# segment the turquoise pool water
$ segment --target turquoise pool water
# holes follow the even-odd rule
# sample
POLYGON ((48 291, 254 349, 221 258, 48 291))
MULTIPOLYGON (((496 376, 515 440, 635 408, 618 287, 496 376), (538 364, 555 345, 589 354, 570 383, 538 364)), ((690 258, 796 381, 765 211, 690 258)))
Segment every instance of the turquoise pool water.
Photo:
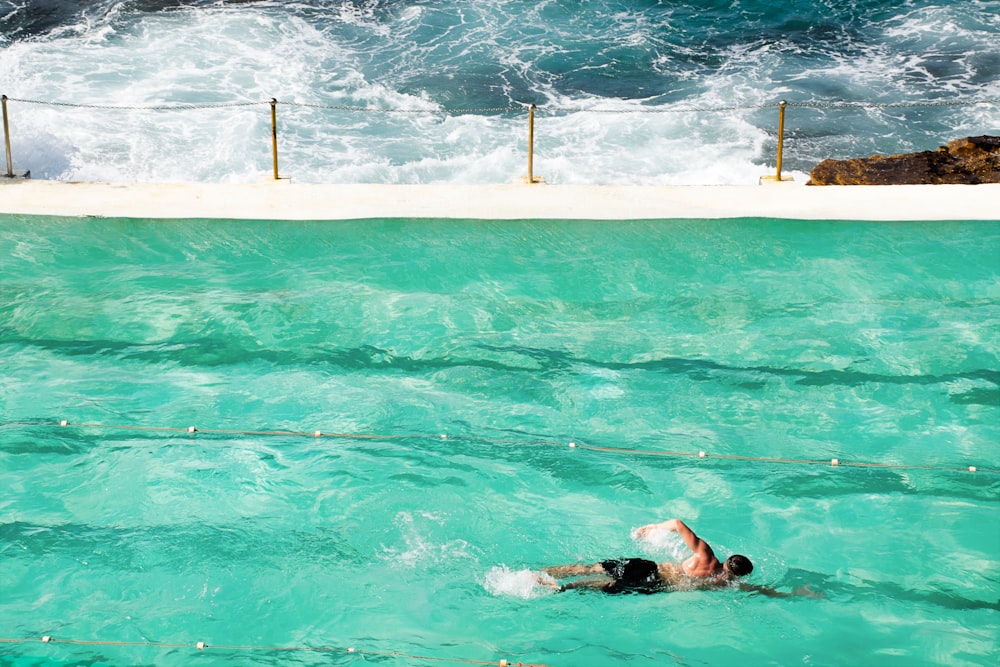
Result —
POLYGON ((636 665, 995 665, 1000 627, 1000 223, 877 223, 756 220, 624 222, 359 221, 338 223, 6 218, 0 219, 0 640, 0 663, 18 665, 446 664, 520 662, 562 667, 636 665), (732 590, 653 595, 549 594, 531 584, 528 569, 625 555, 670 558, 683 552, 672 540, 634 541, 631 528, 673 516, 684 518, 721 553, 746 552, 758 565, 750 582, 787 592, 805 586, 823 596, 774 598, 732 590), (724 456, 840 461, 839 465, 732 459, 724 456), (851 468, 849 461, 925 467, 851 468))

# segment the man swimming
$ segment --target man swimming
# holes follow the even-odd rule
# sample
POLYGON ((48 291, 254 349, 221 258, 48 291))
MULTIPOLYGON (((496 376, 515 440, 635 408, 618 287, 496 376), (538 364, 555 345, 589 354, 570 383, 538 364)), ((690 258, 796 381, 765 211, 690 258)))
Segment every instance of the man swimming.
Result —
POLYGON ((676 531, 694 555, 678 564, 671 562, 656 563, 650 560, 635 558, 604 561, 590 565, 578 564, 543 568, 549 578, 540 579, 541 583, 562 591, 572 589, 597 589, 609 593, 653 593, 663 590, 673 590, 721 587, 752 572, 753 564, 743 555, 732 555, 724 563, 718 560, 709 544, 699 537, 680 519, 671 519, 663 522, 646 525, 635 530, 633 536, 637 538, 645 537, 658 530, 676 531), (556 580, 583 577, 561 585, 556 580))

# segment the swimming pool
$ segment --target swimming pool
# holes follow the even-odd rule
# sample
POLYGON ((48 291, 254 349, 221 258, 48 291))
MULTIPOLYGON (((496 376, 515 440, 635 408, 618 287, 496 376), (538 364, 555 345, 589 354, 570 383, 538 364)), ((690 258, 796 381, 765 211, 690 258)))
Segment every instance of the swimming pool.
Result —
POLYGON ((2 661, 13 664, 432 664, 659 665, 993 665, 1000 635, 1000 454, 1000 222, 900 223, 692 220, 634 222, 405 220, 324 222, 86 219, 7 216, 0 219, 0 353, 5 363, 0 388, 0 640, 2 661), (529 584, 527 569, 629 554, 663 559, 681 553, 675 542, 634 542, 632 527, 673 516, 684 518, 721 553, 744 552, 758 565, 750 581, 787 591, 806 585, 825 597, 772 598, 731 590, 653 595, 549 594, 529 584))

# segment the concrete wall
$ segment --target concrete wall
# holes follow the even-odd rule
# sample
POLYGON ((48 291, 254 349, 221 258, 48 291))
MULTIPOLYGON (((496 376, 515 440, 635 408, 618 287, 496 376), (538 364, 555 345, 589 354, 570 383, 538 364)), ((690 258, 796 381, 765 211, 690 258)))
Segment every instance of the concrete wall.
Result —
POLYGON ((381 218, 540 219, 641 219, 762 217, 813 220, 1000 220, 1000 184, 975 185, 837 186, 809 187, 787 182, 756 186, 594 186, 527 184, 493 185, 318 185, 273 181, 251 184, 141 184, 75 183, 21 179, 0 179, 0 213, 63 216, 301 220, 332 220, 381 218))

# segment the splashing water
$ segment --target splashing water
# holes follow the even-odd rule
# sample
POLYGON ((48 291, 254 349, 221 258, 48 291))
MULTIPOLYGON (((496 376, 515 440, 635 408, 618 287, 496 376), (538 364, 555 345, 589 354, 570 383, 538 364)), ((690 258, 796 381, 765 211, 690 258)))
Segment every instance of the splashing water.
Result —
POLYGON ((493 595, 517 597, 524 599, 530 599, 552 594, 556 590, 551 586, 546 584, 542 581, 555 581, 543 573, 525 568, 514 570, 505 565, 499 565, 491 568, 485 573, 483 585, 486 590, 493 595))

